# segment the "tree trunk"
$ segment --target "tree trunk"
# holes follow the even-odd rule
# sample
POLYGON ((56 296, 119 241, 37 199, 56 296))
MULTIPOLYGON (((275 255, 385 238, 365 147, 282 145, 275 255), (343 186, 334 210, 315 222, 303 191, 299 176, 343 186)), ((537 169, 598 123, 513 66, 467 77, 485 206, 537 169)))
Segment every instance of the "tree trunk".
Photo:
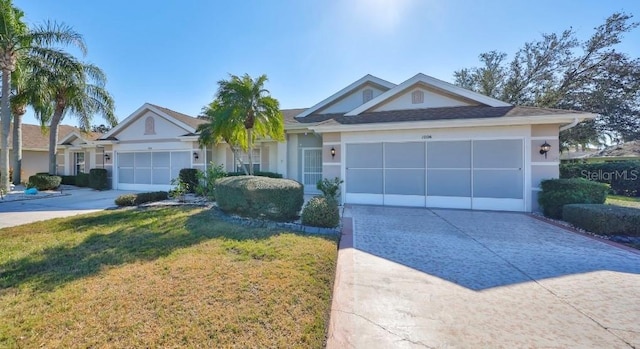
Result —
POLYGON ((0 118, 1 122, 0 135, 0 190, 7 192, 9 189, 9 144, 8 140, 10 129, 11 116, 10 111, 10 97, 11 75, 11 70, 3 66, 2 73, 2 84, 0 102, 0 118))
POLYGON ((64 111, 64 107, 57 106, 50 123, 49 132, 49 174, 57 175, 57 163, 56 154, 58 138, 59 125, 61 121, 64 111))
POLYGON ((248 136, 247 142, 248 146, 248 150, 249 170, 248 168, 249 175, 254 175, 253 164, 252 153, 253 155, 253 145, 252 132, 252 128, 248 128, 247 131, 247 138, 248 136))
POLYGON ((18 185, 21 183, 21 175, 22 153, 22 126, 21 122, 23 114, 18 113, 14 113, 13 118, 14 118, 13 125, 13 138, 12 142, 13 156, 13 179, 12 177, 13 184, 18 185))

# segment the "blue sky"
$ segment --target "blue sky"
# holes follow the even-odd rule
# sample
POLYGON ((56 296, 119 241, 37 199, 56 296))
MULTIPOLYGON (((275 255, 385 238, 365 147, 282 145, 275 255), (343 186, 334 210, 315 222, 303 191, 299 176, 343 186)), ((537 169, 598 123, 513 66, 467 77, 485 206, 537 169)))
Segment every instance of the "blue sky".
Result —
MULTIPOLYGON (((147 101, 195 116, 213 99, 218 81, 232 74, 269 75, 267 87, 284 108, 309 107, 365 75, 371 74, 398 84, 419 72, 452 82, 453 70, 476 65, 478 53, 494 50, 506 52, 510 57, 523 43, 539 38, 542 33, 559 32, 572 26, 580 39, 586 39, 612 12, 623 11, 633 14, 640 22, 640 1, 562 0, 513 1, 427 0, 268 0, 227 1, 197 0, 121 0, 99 1, 73 0, 14 0, 15 5, 24 10, 28 24, 37 24, 47 20, 64 22, 83 34, 90 50, 86 60, 101 66, 109 78, 107 87, 115 98, 118 117, 121 121, 147 101)), ((619 49, 635 57, 640 57, 640 28, 627 35, 619 49)), ((75 124, 74 116, 68 115, 63 123, 75 124)), ((25 118, 25 123, 36 123, 30 112, 25 118)), ((104 123, 97 116, 93 124, 104 123)))

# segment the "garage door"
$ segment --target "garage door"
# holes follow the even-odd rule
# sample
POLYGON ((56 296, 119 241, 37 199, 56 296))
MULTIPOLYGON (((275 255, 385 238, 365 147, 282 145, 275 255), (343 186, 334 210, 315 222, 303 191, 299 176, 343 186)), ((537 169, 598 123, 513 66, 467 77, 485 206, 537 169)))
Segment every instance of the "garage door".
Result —
POLYGON ((129 190, 168 190, 172 179, 177 178, 180 170, 191 166, 190 159, 190 153, 187 151, 157 151, 153 152, 127 152, 117 153, 117 185, 118 189, 129 190))
POLYGON ((346 202, 385 205, 507 210, 524 211, 523 141, 519 139, 507 139, 505 140, 468 140, 389 143, 363 143, 346 145, 346 202))

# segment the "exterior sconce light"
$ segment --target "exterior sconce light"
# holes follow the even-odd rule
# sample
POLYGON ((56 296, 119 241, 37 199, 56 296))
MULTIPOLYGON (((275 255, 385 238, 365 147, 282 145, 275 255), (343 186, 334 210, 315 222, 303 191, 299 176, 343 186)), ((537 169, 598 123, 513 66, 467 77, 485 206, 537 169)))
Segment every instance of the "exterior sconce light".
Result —
POLYGON ((193 155, 194 160, 198 160, 199 159, 199 155, 198 152, 194 152, 193 155))
POLYGON ((539 152, 540 154, 545 156, 545 158, 547 158, 547 154, 551 148, 551 145, 549 144, 545 141, 540 147, 540 151, 539 152))
POLYGON ((104 157, 105 161, 110 161, 111 159, 110 155, 106 153, 105 152, 104 157))
POLYGON ((336 151, 334 147, 332 147, 330 151, 332 158, 333 159, 335 157, 336 153, 336 151))

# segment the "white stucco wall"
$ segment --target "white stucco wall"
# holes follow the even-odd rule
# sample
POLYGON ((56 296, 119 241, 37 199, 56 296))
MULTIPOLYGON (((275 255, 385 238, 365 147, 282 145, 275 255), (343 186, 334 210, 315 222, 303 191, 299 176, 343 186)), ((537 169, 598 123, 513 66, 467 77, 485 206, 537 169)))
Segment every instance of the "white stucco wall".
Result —
POLYGON ((400 95, 396 98, 376 108, 374 111, 407 110, 405 109, 421 109, 428 108, 447 107, 466 106, 470 104, 423 88, 416 87, 418 88, 407 89, 406 92, 400 95), (424 103, 412 104, 412 93, 415 91, 422 91, 424 94, 424 103))
POLYGON ((134 140, 142 140, 149 141, 162 139, 173 138, 187 133, 190 131, 184 129, 152 112, 147 111, 116 134, 114 136, 121 141, 134 140), (155 132, 152 134, 146 134, 145 130, 146 128, 146 120, 148 117, 152 117, 154 121, 154 128, 155 132))
POLYGON ((358 107, 363 104, 363 91, 370 88, 373 92, 373 98, 375 98, 381 94, 386 91, 372 85, 366 85, 362 87, 345 96, 338 101, 328 106, 317 111, 316 113, 320 114, 329 113, 345 113, 354 109, 358 107))

